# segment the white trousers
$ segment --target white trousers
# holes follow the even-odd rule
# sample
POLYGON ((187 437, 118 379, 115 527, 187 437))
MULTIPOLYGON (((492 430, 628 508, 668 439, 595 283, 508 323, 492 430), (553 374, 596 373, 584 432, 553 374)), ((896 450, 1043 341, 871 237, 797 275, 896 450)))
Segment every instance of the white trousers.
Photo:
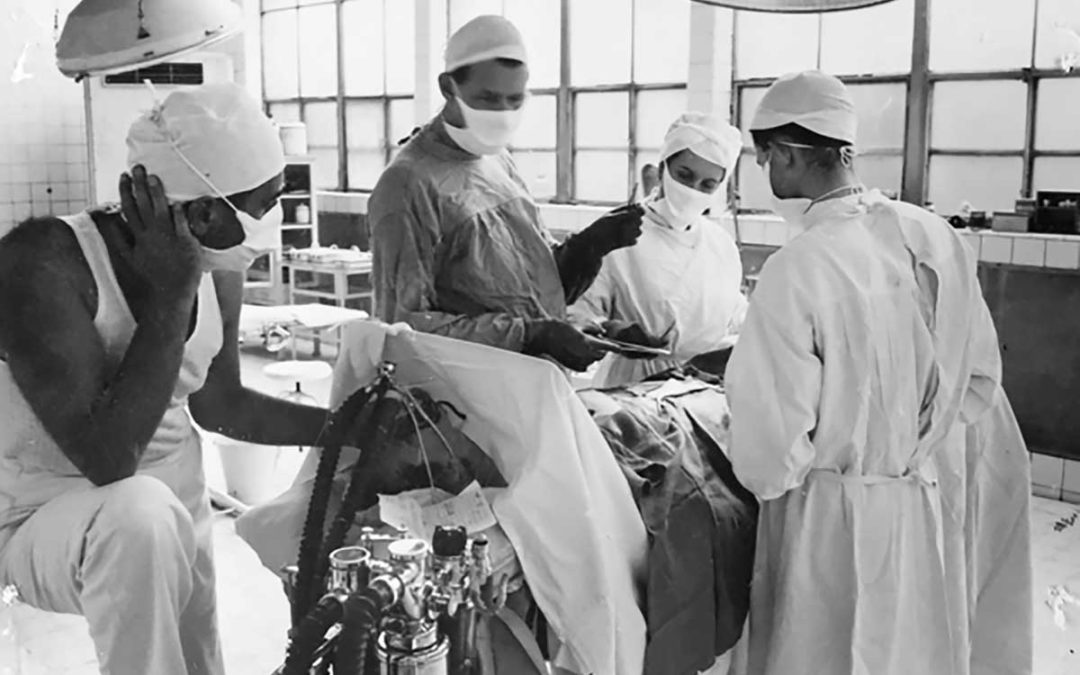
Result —
POLYGON ((49 611, 84 615, 88 622, 103 675, 223 675, 223 667, 217 629, 210 510, 205 493, 186 496, 190 504, 182 504, 173 490, 158 478, 141 474, 103 487, 83 486, 53 498, 22 523, 0 553, 0 586, 14 584, 25 603, 49 611))

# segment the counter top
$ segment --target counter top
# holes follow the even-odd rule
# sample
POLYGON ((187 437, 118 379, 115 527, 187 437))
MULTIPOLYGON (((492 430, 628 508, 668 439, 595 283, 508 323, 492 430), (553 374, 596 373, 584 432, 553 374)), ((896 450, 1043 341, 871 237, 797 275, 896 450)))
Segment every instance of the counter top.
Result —
MULTIPOLYGON (((988 230, 962 230, 961 234, 972 247, 982 262, 1070 270, 1080 269, 1080 237, 1031 233, 996 232, 988 230)), ((790 225, 774 215, 765 214, 739 215, 737 233, 732 216, 726 215, 715 220, 735 237, 740 244, 771 247, 781 247, 800 232, 801 228, 790 225)), ((580 231, 609 209, 590 205, 568 205, 541 203, 537 205, 548 228, 555 233, 564 235, 580 231)), ((360 193, 337 193, 320 191, 320 209, 365 213, 369 195, 360 193)))
MULTIPOLYGON (((997 232, 989 230, 973 230, 965 229, 958 231, 976 253, 980 262, 1071 270, 1080 269, 1080 237, 1075 236, 1031 233, 997 232)), ((801 228, 789 224, 775 217, 754 215, 739 217, 739 244, 779 247, 801 232, 801 228)), ((730 216, 725 216, 719 223, 735 236, 734 224, 730 216)))

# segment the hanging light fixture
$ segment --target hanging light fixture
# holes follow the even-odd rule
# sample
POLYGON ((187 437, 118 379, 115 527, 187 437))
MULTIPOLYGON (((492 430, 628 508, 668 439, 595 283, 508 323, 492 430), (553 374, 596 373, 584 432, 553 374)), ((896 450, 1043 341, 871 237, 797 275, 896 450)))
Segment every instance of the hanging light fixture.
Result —
POLYGON ((87 75, 104 75, 152 65, 217 42, 240 31, 242 26, 242 13, 239 6, 228 0, 82 0, 68 16, 57 46, 57 61, 61 73, 78 81, 87 75))
POLYGON ((849 10, 882 4, 893 0, 692 0, 693 2, 742 10, 779 13, 813 13, 849 10))

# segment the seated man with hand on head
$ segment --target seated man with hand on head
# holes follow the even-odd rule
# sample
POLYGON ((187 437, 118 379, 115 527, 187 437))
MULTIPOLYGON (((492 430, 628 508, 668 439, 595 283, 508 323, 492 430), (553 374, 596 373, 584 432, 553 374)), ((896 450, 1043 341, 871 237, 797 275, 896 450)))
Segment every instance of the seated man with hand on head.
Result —
POLYGON ((221 675, 223 671, 217 630, 210 506, 203 470, 201 440, 187 413, 202 427, 240 440, 269 445, 312 445, 324 425, 327 411, 257 394, 240 384, 238 329, 244 271, 259 253, 273 247, 278 237, 284 158, 277 132, 256 101, 234 84, 185 87, 136 120, 128 134, 130 174, 120 178, 121 207, 26 221, 0 240, 0 586, 13 584, 28 604, 50 611, 85 615, 104 674, 221 675))
POLYGON ((405 322, 418 330, 553 359, 568 368, 582 371, 604 355, 601 345, 566 321, 566 308, 593 282, 603 257, 615 249, 633 245, 640 233, 642 210, 636 205, 615 210, 561 244, 556 244, 544 226, 538 208, 506 149, 519 123, 527 97, 528 65, 521 34, 508 20, 497 16, 479 16, 451 36, 446 52, 446 71, 438 79, 446 104, 440 114, 412 138, 380 178, 369 203, 377 313, 386 322, 405 322))

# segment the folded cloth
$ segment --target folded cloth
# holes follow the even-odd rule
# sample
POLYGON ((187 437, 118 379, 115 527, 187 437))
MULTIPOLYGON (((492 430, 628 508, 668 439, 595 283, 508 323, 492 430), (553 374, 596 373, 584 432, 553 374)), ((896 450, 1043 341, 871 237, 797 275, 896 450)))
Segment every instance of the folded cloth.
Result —
POLYGON ((652 675, 690 675, 705 670, 737 643, 748 614, 758 511, 757 500, 736 481, 726 454, 729 418, 723 390, 705 384, 672 386, 647 383, 626 388, 583 394, 629 484, 649 534, 649 544, 646 618, 649 629, 644 671, 652 675), (703 426, 696 422, 698 416, 707 422, 703 426), (597 397, 609 399, 606 406, 597 397))

